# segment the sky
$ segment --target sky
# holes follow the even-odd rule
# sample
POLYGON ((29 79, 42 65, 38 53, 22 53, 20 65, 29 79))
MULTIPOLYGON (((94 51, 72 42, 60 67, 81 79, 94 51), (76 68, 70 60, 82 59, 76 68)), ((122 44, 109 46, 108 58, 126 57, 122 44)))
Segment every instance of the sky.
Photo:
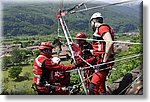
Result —
MULTIPOLYGON (((104 2, 113 3, 125 1, 132 1, 130 0, 63 0, 64 3, 65 2, 85 2, 92 1, 92 2, 96 1, 100 1, 104 2)), ((46 1, 51 2, 61 2, 62 0, 1 0, 1 2, 48 2, 46 1)), ((141 0, 132 0, 135 1, 143 1, 141 0)))

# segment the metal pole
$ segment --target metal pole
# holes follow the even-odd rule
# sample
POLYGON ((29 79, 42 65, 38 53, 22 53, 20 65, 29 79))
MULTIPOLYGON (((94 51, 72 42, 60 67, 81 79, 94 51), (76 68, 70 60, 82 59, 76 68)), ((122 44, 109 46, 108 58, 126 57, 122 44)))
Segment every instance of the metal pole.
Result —
POLYGON ((103 5, 97 6, 92 7, 79 10, 70 12, 70 14, 82 12, 87 11, 94 9, 108 7, 106 6, 111 6, 116 5, 123 4, 136 1, 138 0, 130 0, 128 1, 118 2, 110 4, 103 5))
MULTIPOLYGON (((71 45, 71 43, 68 37, 68 33, 66 29, 66 26, 63 21, 63 19, 60 15, 59 20, 61 25, 66 38, 68 46, 71 52, 72 56, 73 59, 75 64, 76 64, 75 57, 74 59, 74 55, 71 45)), ((85 86, 85 84, 83 80, 83 77, 79 68, 77 66, 77 69, 80 79, 82 83, 83 88, 86 95, 88 94, 87 90, 85 86)))

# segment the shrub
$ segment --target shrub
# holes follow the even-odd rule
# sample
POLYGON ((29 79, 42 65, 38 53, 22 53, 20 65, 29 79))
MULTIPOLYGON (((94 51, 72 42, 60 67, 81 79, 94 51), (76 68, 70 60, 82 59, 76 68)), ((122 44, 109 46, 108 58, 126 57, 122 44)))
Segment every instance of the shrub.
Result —
POLYGON ((9 77, 19 79, 19 75, 22 71, 22 68, 19 66, 15 66, 9 69, 9 77))

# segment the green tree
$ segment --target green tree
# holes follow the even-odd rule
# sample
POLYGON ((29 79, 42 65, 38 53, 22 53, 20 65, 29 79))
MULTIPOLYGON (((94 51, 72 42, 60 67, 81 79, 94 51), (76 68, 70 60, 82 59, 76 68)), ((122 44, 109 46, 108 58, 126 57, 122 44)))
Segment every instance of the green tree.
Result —
POLYGON ((14 65, 22 63, 21 62, 22 57, 20 51, 18 49, 14 49, 11 53, 12 57, 11 60, 14 65))
POLYGON ((35 50, 34 49, 33 54, 35 58, 40 54, 40 50, 35 50))
POLYGON ((24 50, 14 49, 11 53, 12 55, 12 59, 11 57, 12 62, 14 65, 21 64, 21 62, 22 62, 26 63, 29 56, 26 55, 32 54, 31 51, 24 50))
POLYGON ((24 62, 24 64, 27 64, 28 60, 28 56, 29 58, 32 54, 32 51, 24 50, 19 50, 20 55, 21 57, 20 61, 24 62))
POLYGON ((19 75, 22 71, 22 67, 18 66, 13 66, 13 67, 9 69, 9 77, 18 79, 19 77, 19 75))
POLYGON ((7 70, 7 67, 12 64, 11 61, 11 57, 4 56, 2 59, 2 61, 1 66, 3 70, 7 70))
POLYGON ((22 48, 26 48, 29 44, 30 43, 23 41, 25 42, 21 42, 21 46, 22 48))

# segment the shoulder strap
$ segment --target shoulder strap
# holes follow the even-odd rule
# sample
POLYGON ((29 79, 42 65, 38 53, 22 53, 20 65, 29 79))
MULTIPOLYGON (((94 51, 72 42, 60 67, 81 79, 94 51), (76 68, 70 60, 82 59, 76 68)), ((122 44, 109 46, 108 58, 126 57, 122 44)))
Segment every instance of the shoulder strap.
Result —
MULTIPOLYGON (((111 27, 107 24, 104 23, 97 28, 99 29, 100 27, 105 26, 109 27, 109 31, 111 34, 111 27)), ((98 33, 100 33, 99 30, 98 30, 98 33)), ((102 33, 102 35, 101 38, 103 35, 102 33)))

